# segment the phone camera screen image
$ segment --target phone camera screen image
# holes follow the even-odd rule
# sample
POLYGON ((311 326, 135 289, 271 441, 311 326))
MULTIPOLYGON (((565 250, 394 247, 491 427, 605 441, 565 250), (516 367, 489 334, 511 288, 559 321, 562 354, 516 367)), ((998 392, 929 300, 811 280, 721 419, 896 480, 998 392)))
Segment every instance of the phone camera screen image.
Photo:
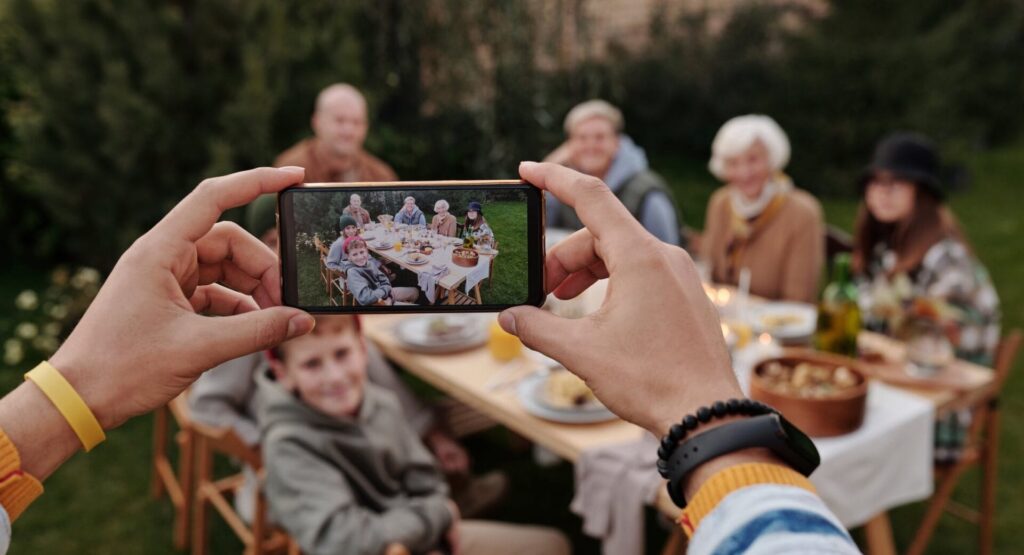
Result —
POLYGON ((540 305, 543 301, 543 199, 539 191, 526 183, 510 182, 405 183, 308 185, 286 190, 279 197, 283 294, 285 304, 316 312, 403 312, 492 311, 523 304, 540 305))

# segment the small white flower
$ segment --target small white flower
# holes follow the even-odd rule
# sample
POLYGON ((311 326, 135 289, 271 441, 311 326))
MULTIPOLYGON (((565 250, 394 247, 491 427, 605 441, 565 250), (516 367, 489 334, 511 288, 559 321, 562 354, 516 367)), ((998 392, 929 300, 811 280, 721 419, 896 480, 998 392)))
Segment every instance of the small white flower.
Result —
POLYGON ((38 334, 38 327, 34 323, 28 322, 22 322, 16 327, 15 332, 16 335, 24 339, 30 339, 35 338, 38 334))
POLYGON ((18 339, 8 339, 4 344, 4 355, 3 359, 5 364, 12 366, 21 362, 24 356, 22 344, 18 339))
POLYGON ((40 336, 35 338, 32 342, 33 347, 40 351, 48 354, 56 351, 59 346, 59 343, 56 338, 49 336, 40 336))
POLYGON ((82 289, 87 286, 99 284, 100 276, 98 271, 92 268, 84 267, 76 271, 76 272, 71 278, 70 282, 72 287, 76 289, 82 289))
POLYGON ((35 309, 38 305, 38 296, 33 290, 24 290, 15 297, 15 304, 18 309, 27 311, 35 309))
POLYGON ((62 328, 61 324, 55 322, 51 322, 44 325, 42 329, 43 334, 51 337, 55 337, 59 335, 62 328))
POLYGON ((49 312, 49 315, 53 318, 57 320, 63 320, 67 316, 68 312, 67 307, 61 304, 59 304, 52 307, 49 312))

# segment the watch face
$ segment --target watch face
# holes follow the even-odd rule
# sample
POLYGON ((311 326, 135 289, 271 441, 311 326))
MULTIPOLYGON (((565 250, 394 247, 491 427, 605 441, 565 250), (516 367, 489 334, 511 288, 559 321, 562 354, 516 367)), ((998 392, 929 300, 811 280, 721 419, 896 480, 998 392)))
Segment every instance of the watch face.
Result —
POLYGON ((790 423, 780 415, 775 415, 778 419, 779 426, 786 437, 788 445, 810 463, 812 461, 815 468, 820 464, 820 456, 812 440, 798 428, 790 423))

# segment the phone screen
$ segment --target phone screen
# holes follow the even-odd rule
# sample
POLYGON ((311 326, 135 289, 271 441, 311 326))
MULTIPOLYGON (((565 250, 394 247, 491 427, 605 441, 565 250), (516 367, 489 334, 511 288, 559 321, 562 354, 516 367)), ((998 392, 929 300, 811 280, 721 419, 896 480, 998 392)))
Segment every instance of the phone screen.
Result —
POLYGON ((281 265, 284 304, 315 312, 364 313, 385 312, 439 312, 496 311, 521 304, 539 305, 543 303, 544 224, 543 195, 535 188, 521 181, 489 181, 485 182, 410 182, 351 184, 307 184, 280 192, 278 210, 281 240, 281 265))

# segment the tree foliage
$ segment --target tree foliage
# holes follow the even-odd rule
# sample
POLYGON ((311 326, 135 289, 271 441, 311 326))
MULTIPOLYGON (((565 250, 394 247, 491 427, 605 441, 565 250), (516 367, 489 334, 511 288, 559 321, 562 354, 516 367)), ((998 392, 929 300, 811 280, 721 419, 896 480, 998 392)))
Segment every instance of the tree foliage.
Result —
POLYGON ((824 17, 776 3, 749 2, 720 29, 709 12, 688 12, 675 20, 659 14, 651 21, 649 45, 638 53, 611 45, 609 56, 560 70, 542 69, 539 59, 552 59, 559 37, 543 36, 538 13, 529 2, 369 1, 182 0, 162 3, 103 0, 9 0, 0 6, 0 93, 0 160, 4 167, 0 197, 1 245, 13 256, 110 266, 123 249, 203 177, 269 163, 275 155, 306 135, 315 95, 326 84, 347 80, 366 91, 372 112, 368 149, 390 162, 405 179, 512 177, 519 160, 541 158, 562 140, 561 121, 568 109, 581 100, 602 96, 624 108, 628 133, 653 154, 705 160, 715 131, 728 117, 751 112, 771 113, 791 135, 794 156, 790 169, 799 184, 817 192, 844 191, 880 136, 896 128, 914 128, 935 136, 951 155, 1017 138, 1024 123, 1024 4, 1011 0, 925 0, 897 3, 857 0, 833 2, 824 17))

